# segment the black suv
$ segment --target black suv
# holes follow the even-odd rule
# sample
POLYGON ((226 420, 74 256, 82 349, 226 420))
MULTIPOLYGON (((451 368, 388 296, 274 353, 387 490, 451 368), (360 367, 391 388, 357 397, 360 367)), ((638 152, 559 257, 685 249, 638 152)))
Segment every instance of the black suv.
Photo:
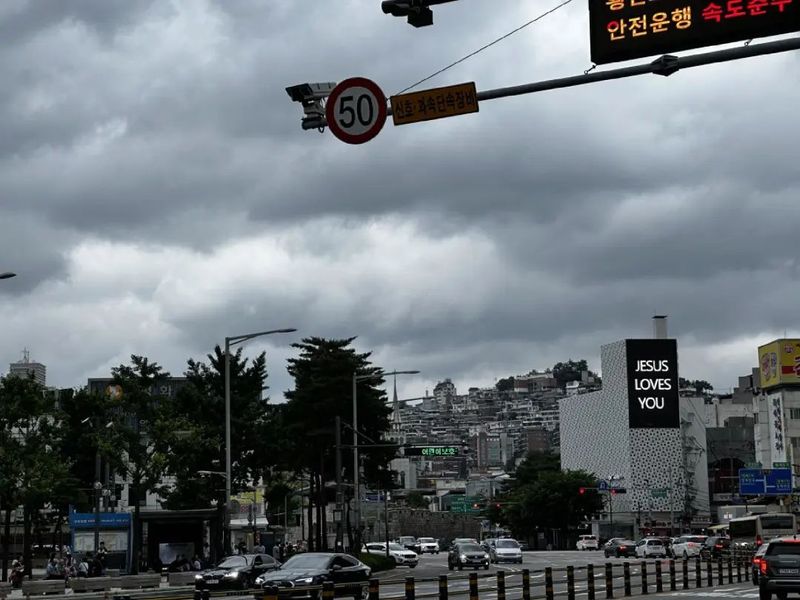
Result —
POLYGON ((800 539, 796 536, 775 538, 769 541, 766 549, 759 563, 759 600, 771 600, 773 592, 781 600, 785 600, 788 593, 800 593, 800 539))
POLYGON ((706 539, 700 551, 701 557, 706 560, 721 558, 730 555, 731 541, 729 538, 718 536, 714 536, 706 539))

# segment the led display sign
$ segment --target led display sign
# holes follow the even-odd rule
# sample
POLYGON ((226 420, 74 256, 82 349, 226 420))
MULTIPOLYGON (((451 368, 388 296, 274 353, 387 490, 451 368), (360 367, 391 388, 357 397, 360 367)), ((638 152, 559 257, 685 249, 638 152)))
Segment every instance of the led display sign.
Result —
POLYGON ((404 456, 424 456, 433 457, 437 456, 444 457, 459 456, 459 449, 456 447, 446 446, 408 446, 404 448, 404 456))
POLYGON ((597 65, 678 51, 787 33, 800 30, 800 0, 589 0, 590 18, 591 60, 597 65))
POLYGON ((672 339, 642 339, 638 340, 626 340, 629 415, 629 428, 679 428, 679 397, 677 351, 676 341, 672 339))

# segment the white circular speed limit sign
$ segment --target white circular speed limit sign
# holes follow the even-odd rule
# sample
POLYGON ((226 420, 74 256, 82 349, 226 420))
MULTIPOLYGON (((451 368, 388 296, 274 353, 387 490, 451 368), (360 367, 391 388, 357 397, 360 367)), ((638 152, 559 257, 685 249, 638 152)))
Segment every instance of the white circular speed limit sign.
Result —
POLYGON ((337 138, 347 143, 354 144, 359 144, 369 141, 377 135, 385 124, 387 113, 387 103, 386 98, 379 86, 369 79, 358 77, 345 79, 335 87, 328 98, 326 105, 326 116, 328 127, 337 138))

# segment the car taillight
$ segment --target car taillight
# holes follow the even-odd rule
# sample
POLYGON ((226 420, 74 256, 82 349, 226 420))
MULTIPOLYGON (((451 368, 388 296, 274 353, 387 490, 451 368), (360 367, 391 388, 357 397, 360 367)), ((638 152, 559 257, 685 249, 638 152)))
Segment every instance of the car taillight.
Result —
POLYGON ((766 560, 760 560, 759 563, 759 569, 761 573, 761 574, 766 575, 767 573, 767 564, 766 560))
POLYGON ((626 548, 626 546, 622 545, 620 546, 619 547, 620 550, 625 550, 626 548))
POLYGON ((724 546, 720 543, 717 544, 715 544, 715 548, 720 549, 724 546))
POLYGON ((756 557, 754 558, 753 559, 753 564, 757 566, 760 564, 761 560, 760 558, 756 557))
POLYGON ((694 547, 697 545, 693 542, 688 542, 687 545, 687 547, 694 547))
POLYGON ((756 547, 757 547, 761 546, 763 542, 761 537, 759 534, 756 538, 755 543, 756 547))

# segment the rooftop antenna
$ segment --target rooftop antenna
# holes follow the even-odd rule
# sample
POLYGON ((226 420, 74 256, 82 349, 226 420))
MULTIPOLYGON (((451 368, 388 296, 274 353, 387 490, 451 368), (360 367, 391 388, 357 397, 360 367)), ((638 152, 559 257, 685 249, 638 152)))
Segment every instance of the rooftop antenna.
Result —
POLYGON ((30 361, 30 352, 27 348, 23 348, 23 362, 25 363, 29 363, 30 361))

